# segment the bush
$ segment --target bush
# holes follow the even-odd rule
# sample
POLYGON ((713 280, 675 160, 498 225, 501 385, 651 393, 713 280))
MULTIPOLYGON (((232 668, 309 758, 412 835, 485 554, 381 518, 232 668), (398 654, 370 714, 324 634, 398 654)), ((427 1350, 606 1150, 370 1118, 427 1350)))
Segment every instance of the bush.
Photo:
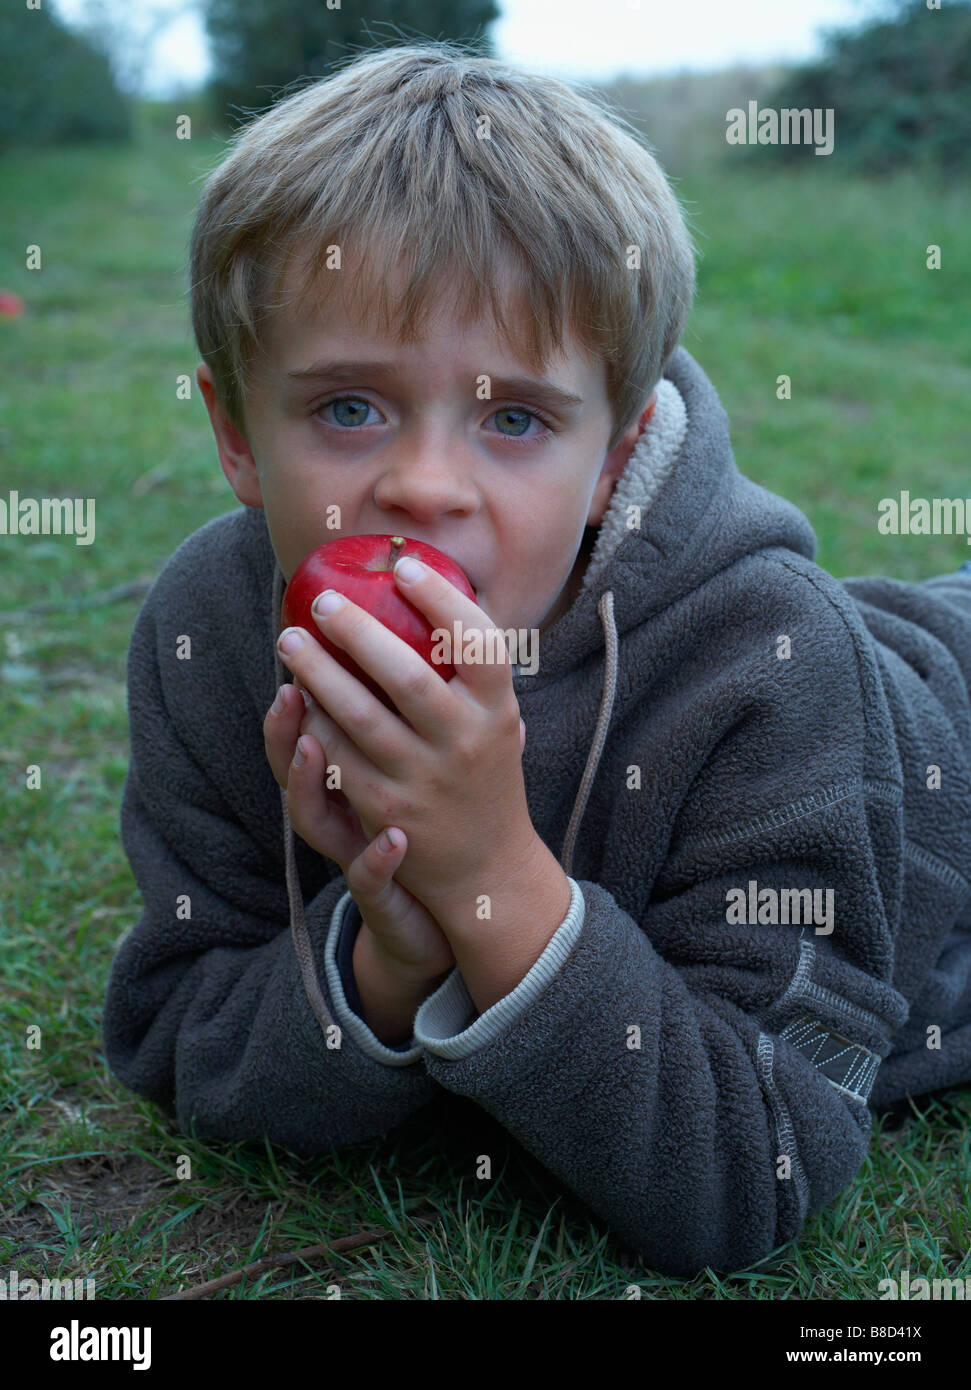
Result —
POLYGON ((204 15, 214 65, 208 93, 211 107, 221 128, 233 131, 301 87, 329 76, 336 64, 342 64, 373 46, 426 42, 430 37, 447 42, 472 42, 480 56, 493 56, 492 44, 484 32, 500 15, 496 0, 369 0, 365 8, 354 4, 329 9, 323 0, 214 0, 205 0, 204 15))
POLYGON ((118 90, 107 57, 60 23, 46 9, 28 10, 24 6, 0 8, 0 51, 4 56, 0 89, 0 148, 17 144, 44 144, 99 140, 127 140, 131 138, 132 103, 118 90))
MULTIPOLYGON (((887 173, 904 166, 933 166, 946 174, 967 169, 971 160, 971 6, 963 0, 945 0, 941 10, 928 10, 924 0, 903 0, 893 18, 874 22, 852 33, 830 33, 822 61, 796 69, 761 104, 775 108, 832 108, 835 113, 835 151, 848 168, 863 172, 887 173)), ((772 154, 791 161, 813 155, 812 145, 784 145, 772 154)), ((755 145, 745 152, 756 159, 762 150, 755 145)))

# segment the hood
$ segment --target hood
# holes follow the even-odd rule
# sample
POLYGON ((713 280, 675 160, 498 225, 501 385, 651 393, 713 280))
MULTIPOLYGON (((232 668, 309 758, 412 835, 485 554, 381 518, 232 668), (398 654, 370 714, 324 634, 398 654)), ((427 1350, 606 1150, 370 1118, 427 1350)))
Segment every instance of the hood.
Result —
POLYGON ((813 560, 817 541, 808 520, 797 507, 739 473, 732 452, 728 418, 708 377, 687 350, 680 348, 672 355, 658 388, 658 402, 649 425, 633 449, 601 523, 582 586, 570 610, 544 635, 540 669, 544 677, 557 678, 602 648, 609 625, 620 635, 643 623, 743 557, 779 545, 813 560), (612 601, 612 618, 601 613, 601 600, 612 601))
MULTIPOLYGON (((817 542, 808 520, 796 506, 740 474, 732 453, 728 419, 712 383, 688 351, 678 347, 657 386, 657 402, 648 425, 633 448, 598 529, 580 590, 568 611, 544 635, 539 680, 553 682, 592 657, 603 662, 604 672, 600 706, 585 768, 558 860, 567 876, 571 873, 573 850, 609 730, 617 681, 620 638, 746 555, 779 546, 814 560, 817 542)), ((332 1024, 319 987, 307 930, 285 790, 281 788, 287 887, 294 944, 308 998, 323 1029, 332 1024)), ((280 614, 285 582, 276 564, 272 601, 277 633, 283 630, 280 614)), ((517 698, 534 676, 524 675, 517 666, 512 672, 517 698)), ((277 687, 288 678, 278 654, 274 655, 277 687)))

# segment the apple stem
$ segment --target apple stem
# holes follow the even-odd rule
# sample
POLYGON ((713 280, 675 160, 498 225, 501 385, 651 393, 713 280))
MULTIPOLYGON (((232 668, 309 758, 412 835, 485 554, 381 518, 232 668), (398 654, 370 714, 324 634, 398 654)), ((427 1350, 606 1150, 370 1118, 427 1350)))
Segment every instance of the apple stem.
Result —
POLYGON ((399 536, 392 536, 390 539, 390 556, 388 568, 393 570, 395 565, 403 550, 406 544, 406 538, 399 536))

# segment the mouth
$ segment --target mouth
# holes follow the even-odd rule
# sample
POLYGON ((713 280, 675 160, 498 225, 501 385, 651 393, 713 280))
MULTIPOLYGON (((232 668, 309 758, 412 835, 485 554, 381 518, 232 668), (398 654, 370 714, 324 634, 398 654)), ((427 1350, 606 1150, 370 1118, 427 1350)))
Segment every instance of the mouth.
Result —
POLYGON ((451 556, 449 556, 458 567, 465 575, 469 583, 477 596, 480 590, 480 586, 474 575, 469 571, 467 567, 458 560, 451 556))
POLYGON ((429 541, 425 541, 418 537, 407 536, 406 540, 417 541, 422 544, 428 544, 452 561, 465 575, 474 590, 478 593, 479 585, 476 578, 463 561, 455 554, 441 546, 429 541))

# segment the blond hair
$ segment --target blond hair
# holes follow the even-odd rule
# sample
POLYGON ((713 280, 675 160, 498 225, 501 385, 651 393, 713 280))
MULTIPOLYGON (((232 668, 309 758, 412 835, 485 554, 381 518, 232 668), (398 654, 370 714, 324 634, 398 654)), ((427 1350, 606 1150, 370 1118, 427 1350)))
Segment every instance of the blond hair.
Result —
POLYGON ((282 305, 278 290, 293 259, 308 268, 301 294, 313 289, 322 304, 334 282, 321 268, 334 245, 363 257, 356 297, 399 342, 420 337, 433 290, 451 275, 462 292, 455 312, 478 317, 485 296, 503 342, 541 373, 571 328, 584 348, 605 360, 615 444, 643 407, 680 338, 694 291, 694 251, 681 209, 658 163, 631 125, 599 101, 593 88, 583 93, 562 82, 437 42, 369 50, 329 76, 293 93, 234 133, 229 153, 206 179, 190 240, 191 317, 199 352, 212 372, 218 397, 237 428, 245 433, 244 405, 251 363, 264 352, 266 318, 282 305), (500 260, 510 253, 523 312, 505 321, 497 289, 500 260), (410 274, 398 304, 388 303, 387 272, 403 255, 410 274))

